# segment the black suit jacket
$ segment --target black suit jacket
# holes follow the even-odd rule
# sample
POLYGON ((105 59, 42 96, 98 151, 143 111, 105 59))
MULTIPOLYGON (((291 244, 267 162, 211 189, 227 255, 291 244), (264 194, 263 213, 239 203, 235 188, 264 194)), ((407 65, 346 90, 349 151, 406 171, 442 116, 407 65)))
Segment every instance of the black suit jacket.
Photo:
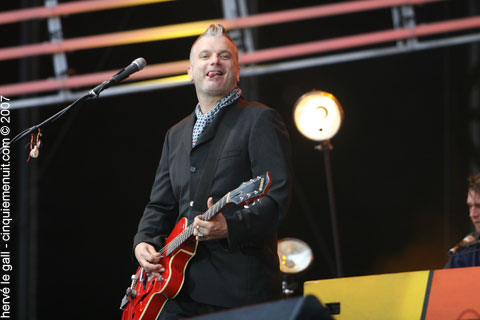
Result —
MULTIPOLYGON (((203 213, 194 210, 190 205, 199 182, 208 153, 220 122, 228 108, 241 108, 240 112, 225 143, 216 170, 210 194, 215 202, 242 183, 267 171, 272 173, 272 185, 266 197, 258 204, 249 208, 242 208, 232 205, 222 212, 226 219, 228 228, 228 239, 200 242, 196 254, 189 264, 183 290, 187 290, 191 297, 196 301, 225 307, 234 307, 271 300, 279 297, 281 293, 281 286, 277 248, 276 229, 286 213, 289 200, 290 178, 289 174, 290 146, 287 130, 280 116, 275 110, 255 102, 248 102, 241 98, 235 103, 223 109, 201 135, 196 145, 192 148, 192 131, 196 117, 193 113, 169 129, 166 136, 160 161, 151 193, 150 199, 139 225, 134 241, 134 247, 141 242, 148 242, 160 248, 162 239, 168 236, 179 217, 187 217, 190 224, 196 215, 203 213)), ((207 199, 204 199, 205 209, 207 199)))

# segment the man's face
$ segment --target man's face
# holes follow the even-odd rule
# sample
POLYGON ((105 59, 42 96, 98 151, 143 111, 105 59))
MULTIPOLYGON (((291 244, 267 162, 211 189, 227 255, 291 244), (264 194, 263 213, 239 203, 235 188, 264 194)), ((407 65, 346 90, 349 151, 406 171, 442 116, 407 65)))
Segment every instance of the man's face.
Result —
POLYGON ((469 190, 467 200, 467 204, 469 208, 469 215, 472 221, 475 226, 477 232, 480 232, 480 192, 476 192, 473 190, 469 190))
POLYGON ((216 97, 222 97, 226 95, 235 88, 239 80, 239 76, 240 68, 236 56, 237 52, 235 47, 229 39, 225 37, 208 36, 204 36, 195 43, 191 53, 191 64, 188 68, 188 72, 190 79, 195 85, 198 94, 201 95, 216 97))

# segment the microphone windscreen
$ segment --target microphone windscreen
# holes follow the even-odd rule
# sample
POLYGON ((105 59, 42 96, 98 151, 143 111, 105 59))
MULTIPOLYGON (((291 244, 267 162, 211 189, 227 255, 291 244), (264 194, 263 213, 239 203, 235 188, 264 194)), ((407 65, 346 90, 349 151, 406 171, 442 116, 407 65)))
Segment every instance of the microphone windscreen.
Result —
POLYGON ((138 70, 142 70, 146 65, 146 60, 142 57, 140 57, 136 59, 132 62, 138 66, 138 70))

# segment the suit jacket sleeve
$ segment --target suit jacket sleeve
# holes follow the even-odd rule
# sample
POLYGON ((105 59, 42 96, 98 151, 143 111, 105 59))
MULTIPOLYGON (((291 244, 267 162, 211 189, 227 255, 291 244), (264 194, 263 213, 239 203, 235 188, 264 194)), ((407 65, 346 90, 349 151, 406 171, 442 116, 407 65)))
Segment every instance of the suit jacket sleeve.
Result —
POLYGON ((169 171, 169 153, 168 138, 169 132, 167 132, 159 165, 156 172, 155 179, 150 196, 150 200, 145 209, 142 217, 139 223, 137 233, 134 238, 134 242, 133 249, 141 242, 146 242, 155 246, 157 250, 162 246, 163 239, 167 237, 175 224, 175 220, 178 214, 178 203, 174 196, 171 183, 169 171))
POLYGON ((231 249, 247 245, 253 241, 261 240, 275 232, 285 215, 288 208, 290 189, 290 143, 285 124, 276 110, 269 108, 262 108, 250 132, 248 143, 248 149, 252 175, 254 177, 269 171, 272 177, 272 185, 266 197, 262 198, 258 204, 238 210, 232 215, 226 217, 228 229, 228 243, 231 249))

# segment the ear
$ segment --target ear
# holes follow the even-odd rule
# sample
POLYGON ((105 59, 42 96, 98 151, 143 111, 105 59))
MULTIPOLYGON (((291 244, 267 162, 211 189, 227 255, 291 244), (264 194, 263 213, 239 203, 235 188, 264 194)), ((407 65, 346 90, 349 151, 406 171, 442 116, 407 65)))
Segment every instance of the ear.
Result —
POLYGON ((188 74, 188 75, 190 79, 190 82, 193 82, 194 81, 192 67, 189 63, 187 70, 188 74))
POLYGON ((241 70, 240 65, 238 65, 237 68, 237 78, 236 76, 237 80, 236 78, 237 84, 240 82, 240 68, 241 70))

